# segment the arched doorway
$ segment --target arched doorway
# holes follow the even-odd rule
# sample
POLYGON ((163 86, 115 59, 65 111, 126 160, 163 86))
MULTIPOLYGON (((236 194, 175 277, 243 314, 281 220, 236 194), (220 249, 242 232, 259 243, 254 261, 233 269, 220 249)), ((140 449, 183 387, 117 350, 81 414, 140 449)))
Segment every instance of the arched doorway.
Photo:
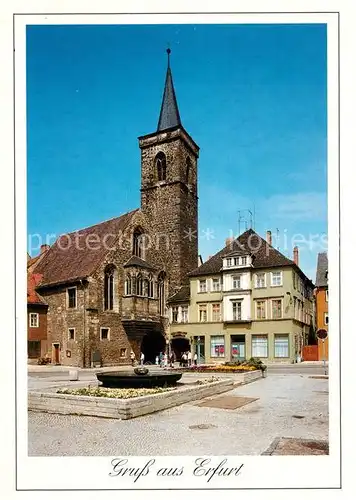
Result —
POLYGON ((144 336, 142 340, 141 346, 141 350, 145 357, 144 363, 145 362, 155 363, 155 359, 159 354, 160 352, 164 352, 166 348, 166 343, 165 338, 160 331, 151 331, 144 336))
POLYGON ((172 350, 174 351, 175 359, 180 362, 183 353, 188 351, 190 350, 190 346, 189 339, 183 336, 179 336, 172 338, 171 345, 172 350))

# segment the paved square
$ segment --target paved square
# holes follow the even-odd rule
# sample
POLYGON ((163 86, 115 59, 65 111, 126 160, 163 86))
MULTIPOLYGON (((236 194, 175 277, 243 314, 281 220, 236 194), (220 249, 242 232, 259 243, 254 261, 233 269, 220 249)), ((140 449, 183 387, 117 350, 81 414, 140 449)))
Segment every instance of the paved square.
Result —
POLYGON ((255 401, 259 398, 252 398, 233 396, 228 396, 224 395, 219 397, 207 399, 197 404, 196 406, 234 410, 254 401, 255 401))
POLYGON ((196 402, 192 402, 156 413, 126 421, 92 417, 70 416, 30 412, 28 424, 29 456, 80 456, 157 455, 262 455, 276 438, 288 437, 328 441, 328 394, 323 391, 328 391, 328 379, 311 379, 306 375, 286 375, 268 375, 268 377, 232 390, 225 396, 254 398, 258 400, 234 410, 196 406, 196 402), (303 419, 293 418, 293 415, 305 415, 303 419))

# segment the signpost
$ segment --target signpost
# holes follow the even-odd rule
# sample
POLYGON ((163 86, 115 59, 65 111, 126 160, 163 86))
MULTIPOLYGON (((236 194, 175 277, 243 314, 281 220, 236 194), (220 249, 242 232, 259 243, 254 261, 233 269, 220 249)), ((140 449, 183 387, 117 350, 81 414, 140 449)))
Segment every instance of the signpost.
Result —
POLYGON ((322 356, 324 368, 324 374, 327 375, 326 367, 325 352, 325 339, 327 338, 328 334, 328 332, 324 329, 319 329, 316 333, 317 337, 322 341, 322 356))

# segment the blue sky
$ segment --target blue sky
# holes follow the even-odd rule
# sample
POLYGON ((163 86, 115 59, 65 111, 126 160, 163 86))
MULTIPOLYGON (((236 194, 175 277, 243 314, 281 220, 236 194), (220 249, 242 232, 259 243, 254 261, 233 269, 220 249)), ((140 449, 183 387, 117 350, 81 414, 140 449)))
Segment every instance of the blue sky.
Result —
POLYGON ((171 63, 176 93, 183 125, 201 148, 199 163, 199 248, 204 260, 224 246, 225 237, 238 234, 238 210, 255 209, 255 230, 264 236, 266 230, 279 231, 279 242, 273 241, 286 255, 292 256, 293 238, 313 239, 314 245, 300 244, 300 264, 305 273, 314 280, 317 253, 326 249, 327 211, 326 25, 313 25, 70 25, 64 26, 28 26, 27 31, 27 61, 28 235, 60 234, 92 225, 138 207, 140 203, 140 152, 136 137, 156 131, 166 70, 166 43, 172 48, 171 63))

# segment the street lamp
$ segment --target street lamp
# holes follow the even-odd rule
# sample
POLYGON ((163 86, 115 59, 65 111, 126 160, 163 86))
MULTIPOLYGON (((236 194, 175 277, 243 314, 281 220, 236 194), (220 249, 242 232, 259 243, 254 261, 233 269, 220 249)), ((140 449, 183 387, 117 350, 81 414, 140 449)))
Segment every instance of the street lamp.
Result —
POLYGON ((199 366, 200 363, 200 336, 198 336, 197 339, 197 362, 199 366))

